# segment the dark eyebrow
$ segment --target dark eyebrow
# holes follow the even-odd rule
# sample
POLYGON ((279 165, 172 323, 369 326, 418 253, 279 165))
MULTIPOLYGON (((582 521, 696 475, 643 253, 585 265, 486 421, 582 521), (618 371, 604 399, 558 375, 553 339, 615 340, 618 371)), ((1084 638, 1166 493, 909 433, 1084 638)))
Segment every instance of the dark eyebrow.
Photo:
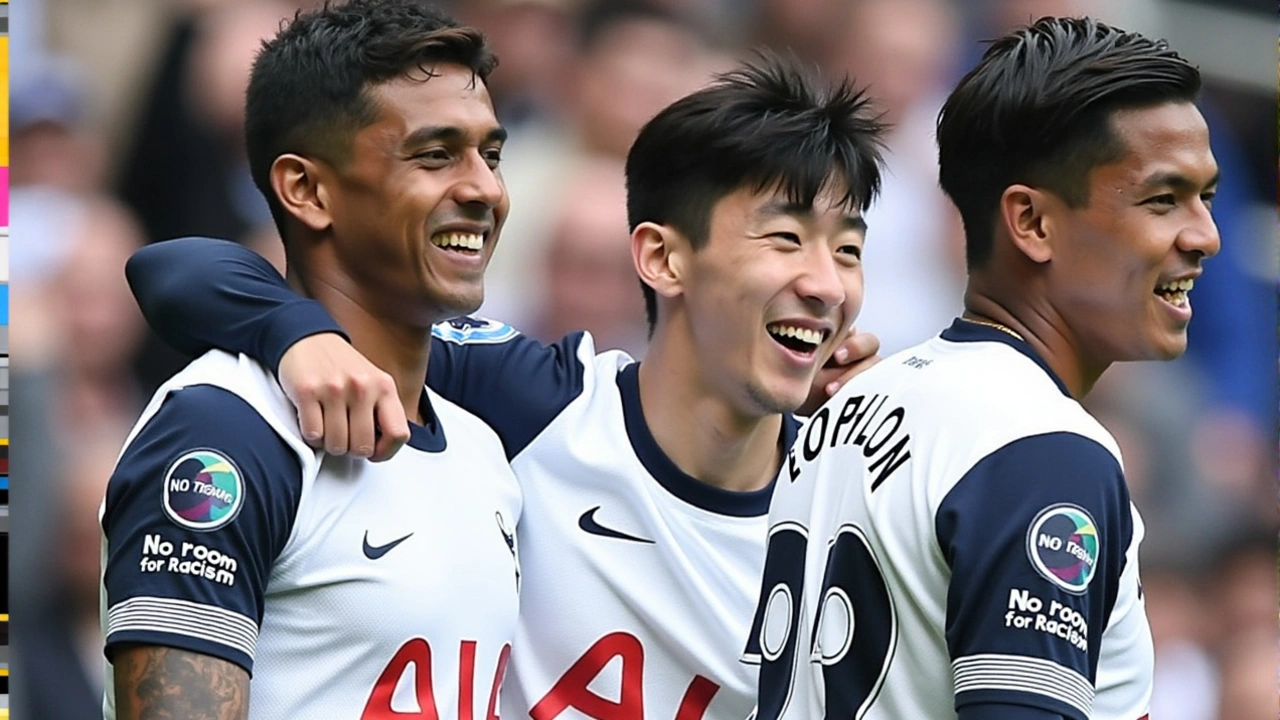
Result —
MULTIPOLYGON (((461 128, 454 126, 425 126, 416 129, 405 138, 402 144, 403 148, 416 148, 434 141, 457 142, 463 140, 466 136, 466 132, 461 128)), ((503 126, 496 126, 484 135, 481 145, 493 142, 504 142, 507 138, 508 132, 503 126)))
MULTIPOLYGON (((1142 182, 1141 186, 1144 191, 1149 191, 1158 188, 1168 187, 1177 191, 1200 191, 1201 187, 1191 179, 1177 172, 1166 172, 1162 171, 1155 173, 1142 182)), ((1221 173, 1217 172, 1203 188, 1208 189, 1216 187, 1219 182, 1221 173)))
MULTIPOLYGON (((780 216, 788 216, 802 218, 813 216, 813 208, 799 203, 775 201, 762 206, 756 213, 762 220, 780 216)), ((844 229, 858 231, 865 235, 867 228, 867 223, 861 215, 844 215, 840 221, 844 229)))

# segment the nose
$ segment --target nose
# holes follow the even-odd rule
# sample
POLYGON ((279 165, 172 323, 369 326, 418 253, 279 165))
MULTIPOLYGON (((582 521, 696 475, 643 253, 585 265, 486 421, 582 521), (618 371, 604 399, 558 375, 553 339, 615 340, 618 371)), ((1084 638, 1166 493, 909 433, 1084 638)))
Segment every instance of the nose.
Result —
POLYGON ((815 244, 806 255, 805 268, 796 284, 797 293, 811 304, 825 310, 835 308, 844 302, 846 294, 837 262, 826 248, 815 244))
POLYGON ((1204 203, 1200 203, 1195 216, 1191 223, 1179 234, 1177 244, 1179 249, 1184 252, 1196 254, 1202 258, 1212 257, 1218 253, 1221 247, 1221 242, 1218 229, 1208 208, 1204 203))
POLYGON ((496 169, 491 167, 479 152, 473 152, 469 157, 462 170, 462 176, 455 187, 455 195, 459 204, 481 204, 488 208, 495 207, 501 203, 506 193, 505 186, 496 169))

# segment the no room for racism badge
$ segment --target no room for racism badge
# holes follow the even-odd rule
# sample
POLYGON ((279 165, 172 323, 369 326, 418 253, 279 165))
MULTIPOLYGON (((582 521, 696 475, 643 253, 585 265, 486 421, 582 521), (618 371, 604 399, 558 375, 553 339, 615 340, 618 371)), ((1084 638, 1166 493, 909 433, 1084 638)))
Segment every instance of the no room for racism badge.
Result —
POLYGON ((243 505, 244 487, 240 471, 228 457, 216 451, 205 449, 199 449, 183 453, 169 468, 165 475, 163 493, 163 507, 166 514, 180 526, 199 531, 210 531, 224 526, 235 518, 243 505))
POLYGON ((1083 594, 1093 578, 1100 553, 1100 544, 1097 527, 1089 513, 1078 505, 1060 504, 1043 509, 1032 522, 1027 535, 1027 551, 1031 565, 1047 580, 1071 594, 1083 594))

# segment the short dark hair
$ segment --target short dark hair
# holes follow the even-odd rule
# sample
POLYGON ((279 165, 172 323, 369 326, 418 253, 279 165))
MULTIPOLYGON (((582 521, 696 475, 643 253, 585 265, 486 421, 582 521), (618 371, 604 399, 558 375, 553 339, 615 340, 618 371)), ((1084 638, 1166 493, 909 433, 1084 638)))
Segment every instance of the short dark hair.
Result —
POLYGON ((1126 150, 1112 129, 1111 118, 1116 110, 1147 107, 1167 102, 1194 101, 1200 87, 1199 71, 1162 41, 1114 28, 1091 18, 1044 18, 992 42, 978 65, 963 78, 944 104, 937 122, 940 185, 959 210, 965 227, 967 264, 970 270, 983 266, 991 254, 999 199, 1008 186, 1019 183, 1048 189, 1073 208, 1088 204, 1090 173, 1093 168, 1122 159, 1126 150))
POLYGON ((314 11, 300 11, 274 38, 265 41, 254 63, 247 92, 245 116, 247 153, 253 180, 267 200, 280 233, 285 234, 285 213, 273 193, 269 177, 271 165, 282 153, 297 153, 339 164, 347 159, 353 134, 377 120, 379 108, 368 92, 369 86, 401 77, 432 78, 431 66, 438 63, 455 63, 468 68, 483 82, 498 62, 481 31, 462 24, 424 0, 348 0, 337 3, 326 2, 314 11))
MULTIPOLYGON (((759 192, 777 187, 790 201, 808 207, 823 190, 844 191, 839 203, 865 211, 879 190, 883 126, 864 92, 854 88, 849 78, 828 84, 793 56, 759 52, 754 60, 718 77, 712 84, 679 100, 662 110, 642 128, 626 159, 628 221, 632 230, 645 221, 667 225, 686 235, 695 251, 707 243, 713 206, 725 196, 743 187, 759 192)), ((650 333, 656 324, 656 294, 642 282, 650 333)))

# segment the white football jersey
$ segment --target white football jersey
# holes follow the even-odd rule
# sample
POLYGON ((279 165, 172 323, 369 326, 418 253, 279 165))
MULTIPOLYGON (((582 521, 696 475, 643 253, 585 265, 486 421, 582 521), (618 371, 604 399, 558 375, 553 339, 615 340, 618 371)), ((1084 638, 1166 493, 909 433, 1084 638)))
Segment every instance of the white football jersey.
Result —
MULTIPOLYGON (((158 391, 133 430, 111 480, 103 507, 104 625, 108 656, 121 642, 169 646, 223 658, 252 672, 249 717, 255 720, 420 717, 496 719, 498 689, 514 636, 518 605, 514 529, 521 511, 521 496, 497 437, 483 422, 435 394, 424 391, 422 409, 427 425, 412 426, 410 444, 384 463, 319 455, 302 441, 293 408, 270 373, 252 360, 214 351, 193 362, 158 391)), ((114 718, 112 683, 108 676, 105 717, 114 718)))
MULTIPOLYGON (((590 336, 580 332, 548 346, 522 336, 505 324, 466 318, 436 327, 428 378, 433 388, 490 423, 503 441, 525 496, 525 509, 518 529, 522 574, 520 619, 503 696, 504 717, 540 720, 743 720, 754 707, 756 668, 738 660, 754 610, 763 560, 771 487, 753 492, 731 492, 707 485, 681 472, 658 446, 641 412, 636 362, 619 351, 596 354, 590 336)), ((798 423, 786 417, 779 442, 790 445, 798 423)))
POLYGON ((771 508, 767 561, 745 658, 761 664, 758 719, 839 717, 872 720, 943 720, 967 705, 1002 704, 1038 708, 1080 720, 1138 720, 1148 713, 1154 654, 1138 575, 1137 552, 1144 530, 1124 481, 1118 447, 1109 433, 1076 402, 1029 345, 998 330, 959 320, 935 339, 890 357, 849 383, 807 422, 784 464, 771 508))

